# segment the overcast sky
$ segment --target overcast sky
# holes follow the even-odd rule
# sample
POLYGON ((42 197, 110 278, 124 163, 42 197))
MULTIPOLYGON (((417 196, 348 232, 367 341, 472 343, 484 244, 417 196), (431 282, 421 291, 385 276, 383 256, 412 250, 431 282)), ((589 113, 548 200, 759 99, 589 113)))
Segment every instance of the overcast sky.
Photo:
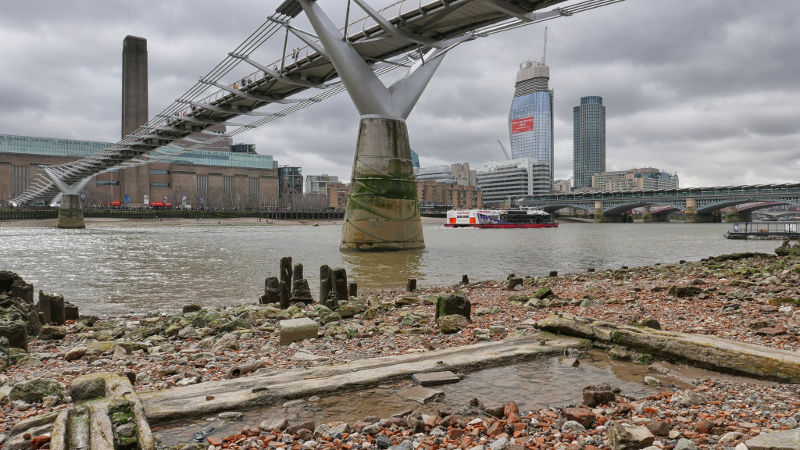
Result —
MULTIPOLYGON (((572 178, 572 109, 583 95, 602 95, 607 109, 607 170, 651 166, 678 173, 683 186, 800 182, 800 9, 796 0, 628 0, 621 3, 470 42, 449 53, 408 121, 411 143, 424 165, 469 161, 474 167, 492 159, 504 159, 495 140, 508 144, 507 123, 515 74, 521 61, 541 58, 544 24, 550 28, 547 61, 551 69, 550 87, 555 90, 555 178, 572 178)), ((130 34, 148 38, 150 116, 160 112, 243 40, 272 13, 281 0, 198 0, 54 1, 4 2, 0 19, 0 133, 108 141, 120 138, 121 47, 123 38, 130 34)), ((358 121, 354 107, 344 93, 307 109, 235 138, 236 142, 255 143, 259 153, 271 154, 282 164, 301 165, 305 174, 329 173, 349 180, 358 121)), ((278 57, 281 50, 275 45, 258 50, 266 63, 278 57)), ((325 0, 320 3, 330 11, 343 11, 345 0, 325 0)), ((370 0, 377 7, 389 1, 370 0)), ((309 28, 299 17, 296 25, 309 28)))

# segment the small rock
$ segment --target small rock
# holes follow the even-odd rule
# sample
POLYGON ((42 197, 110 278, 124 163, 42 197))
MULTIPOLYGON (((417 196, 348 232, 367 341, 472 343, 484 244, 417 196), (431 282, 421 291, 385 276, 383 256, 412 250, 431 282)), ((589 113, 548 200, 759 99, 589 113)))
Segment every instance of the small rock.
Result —
POLYGON ((263 431, 268 432, 275 430, 284 430, 288 425, 288 419, 285 417, 276 417, 270 418, 264 420, 259 424, 259 428, 263 431))
POLYGON ((593 407, 597 406, 601 404, 606 404, 614 402, 616 399, 616 394, 620 390, 617 388, 613 388, 608 384, 602 384, 600 385, 583 387, 583 403, 588 406, 593 407))
POLYGON ((586 431, 585 427, 576 421, 570 420, 564 423, 561 428, 561 432, 570 432, 581 433, 586 431))
POLYGON ((457 314, 448 315, 439 317, 438 321, 438 326, 441 333, 449 334, 454 333, 459 331, 468 325, 468 320, 463 316, 457 314))
POLYGON ((674 450, 696 450, 697 448, 696 444, 691 440, 686 438, 683 438, 679 439, 675 447, 674 446, 674 450))
POLYGON ((301 429, 312 430, 316 428, 314 421, 303 421, 305 422, 298 423, 290 426, 285 429, 285 433, 290 434, 295 434, 301 429))
POLYGON ((635 426, 624 424, 620 424, 614 423, 608 429, 608 436, 612 447, 619 450, 638 449, 651 445, 656 437, 649 431, 647 427, 643 425, 635 426))
POLYGON ((645 376, 644 380, 645 384, 652 386, 660 386, 662 385, 662 381, 657 378, 650 376, 645 376))
POLYGON ((243 413, 236 411, 225 411, 227 412, 222 412, 218 414, 218 418, 221 420, 234 421, 241 421, 243 417, 243 413))
POLYGON ((570 421, 575 421, 581 424, 584 428, 588 429, 593 427, 596 420, 596 416, 590 409, 582 407, 577 407, 573 408, 565 408, 563 411, 564 416, 570 421))
POLYGON ((87 346, 79 346, 71 348, 64 356, 65 361, 71 361, 79 359, 83 357, 87 350, 87 346))
POLYGON ((381 433, 376 436, 376 444, 379 449, 388 449, 391 445, 391 441, 388 437, 381 433))
POLYGON ((313 437, 313 432, 308 429, 302 428, 296 431, 296 433, 298 438, 304 441, 308 441, 312 439, 313 437))

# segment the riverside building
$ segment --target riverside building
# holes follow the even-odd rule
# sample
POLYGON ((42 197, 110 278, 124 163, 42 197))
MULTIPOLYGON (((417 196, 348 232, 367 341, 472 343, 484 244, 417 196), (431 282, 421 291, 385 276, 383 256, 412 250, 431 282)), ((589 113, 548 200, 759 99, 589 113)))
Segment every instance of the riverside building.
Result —
POLYGON ((596 96, 589 96, 580 98, 580 105, 573 107, 573 172, 574 190, 592 187, 592 175, 606 172, 606 130, 605 107, 602 102, 602 97, 596 96))
POLYGON ((484 206, 509 206, 516 197, 527 195, 547 194, 551 192, 550 165, 538 162, 533 157, 514 160, 497 162, 493 161, 483 166, 477 173, 477 184, 482 193, 484 206))
MULTIPOLYGON (((152 202, 171 203, 175 206, 185 205, 197 208, 263 207, 276 204, 278 199, 278 180, 276 163, 270 155, 206 150, 191 150, 161 161, 126 170, 138 169, 145 173, 147 184, 134 190, 131 183, 124 183, 124 175, 117 170, 97 175, 87 186, 82 196, 82 203, 87 207, 104 206, 144 206, 152 202), (143 199, 135 199, 141 188, 143 199)), ((92 155, 112 145, 106 142, 8 135, 0 135, 0 203, 5 203, 24 192, 40 172, 40 165, 58 165, 92 155)))
POLYGON ((596 174, 592 176, 592 190, 599 191, 624 191, 647 190, 679 189, 679 176, 675 173, 671 174, 654 168, 638 168, 624 171, 613 171, 596 174))

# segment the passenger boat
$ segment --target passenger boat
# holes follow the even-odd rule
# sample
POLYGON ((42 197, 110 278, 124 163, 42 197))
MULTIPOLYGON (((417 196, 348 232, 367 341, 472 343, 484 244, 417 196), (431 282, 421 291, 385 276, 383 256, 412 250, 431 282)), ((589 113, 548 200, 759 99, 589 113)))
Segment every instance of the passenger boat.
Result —
POLYGON ((553 216, 545 211, 531 208, 527 209, 485 210, 451 210, 447 212, 447 219, 444 227, 453 228, 543 228, 558 227, 558 223, 554 220, 553 216))

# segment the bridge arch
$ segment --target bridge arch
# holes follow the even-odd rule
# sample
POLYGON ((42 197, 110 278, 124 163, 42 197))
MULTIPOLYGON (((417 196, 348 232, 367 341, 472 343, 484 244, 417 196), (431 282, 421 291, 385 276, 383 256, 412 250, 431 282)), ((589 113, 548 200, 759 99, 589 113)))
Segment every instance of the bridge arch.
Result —
MULTIPOLYGON (((604 209, 604 214, 613 216, 622 214, 629 210, 641 207, 650 206, 664 206, 670 208, 670 213, 672 210, 679 211, 684 210, 684 208, 674 204, 664 202, 646 201, 640 201, 638 202, 627 203, 618 205, 614 205, 604 209)), ((663 210, 658 213, 663 213, 667 210, 663 210)))
POLYGON ((592 214, 593 210, 585 205, 577 204, 560 203, 562 204, 545 205, 547 206, 537 205, 536 206, 549 213, 552 213, 560 209, 565 208, 573 208, 583 210, 592 214))
POLYGON ((741 204, 752 203, 768 203, 764 205, 751 208, 748 208, 748 211, 753 211, 759 209, 764 208, 778 204, 784 204, 792 206, 796 208, 800 208, 800 203, 793 201, 784 199, 764 198, 751 198, 747 199, 734 199, 710 204, 697 207, 697 214, 710 214, 720 209, 741 204))

